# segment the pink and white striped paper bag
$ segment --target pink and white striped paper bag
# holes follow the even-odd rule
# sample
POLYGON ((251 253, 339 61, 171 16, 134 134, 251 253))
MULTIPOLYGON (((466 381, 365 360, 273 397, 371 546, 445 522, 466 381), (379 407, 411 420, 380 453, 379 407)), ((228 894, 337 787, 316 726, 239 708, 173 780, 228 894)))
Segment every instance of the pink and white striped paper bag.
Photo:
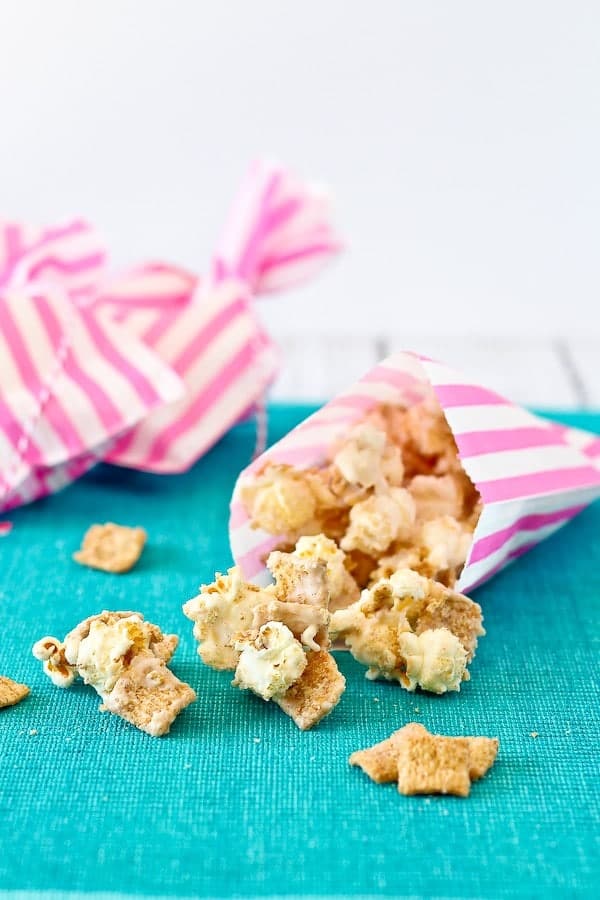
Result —
POLYGON ((112 441, 139 421, 158 405, 180 396, 183 390, 180 379, 151 351, 138 341, 123 333, 111 323, 103 323, 87 308, 78 308, 58 284, 33 283, 11 288, 0 294, 0 513, 56 491, 85 472, 103 456, 112 441))
POLYGON ((282 540, 252 527, 239 496, 239 483, 270 461, 304 468, 324 463, 328 447, 375 405, 382 402, 411 405, 434 393, 443 409, 456 441, 463 466, 481 494, 483 507, 468 558, 457 587, 464 592, 473 589, 563 525, 600 495, 600 438, 547 421, 515 405, 493 391, 471 381, 442 364, 406 351, 389 357, 270 448, 239 476, 231 502, 230 539, 233 555, 246 577, 263 585, 271 580, 263 561, 267 553, 282 540))
POLYGON ((115 464, 161 473, 179 472, 188 468, 234 424, 259 405, 279 366, 276 347, 260 324, 254 306, 256 295, 281 290, 309 278, 341 248, 331 225, 327 195, 321 189, 302 183, 278 165, 259 161, 253 165, 237 197, 232 214, 216 252, 209 276, 203 279, 174 266, 150 265, 141 267, 102 289, 94 306, 107 312, 159 354, 185 382, 185 397, 154 412, 112 447, 105 459, 115 464))

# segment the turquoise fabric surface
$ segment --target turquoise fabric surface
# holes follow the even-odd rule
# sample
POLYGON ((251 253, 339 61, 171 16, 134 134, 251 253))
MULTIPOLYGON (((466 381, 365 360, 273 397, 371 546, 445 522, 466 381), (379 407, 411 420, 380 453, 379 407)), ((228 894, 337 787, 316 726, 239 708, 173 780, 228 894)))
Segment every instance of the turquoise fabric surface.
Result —
MULTIPOLYGON (((248 461, 255 437, 251 424, 235 428, 193 471, 178 477, 157 477, 101 466, 62 493, 10 514, 15 529, 0 542, 0 672, 30 684, 31 696, 19 706, 0 711, 0 894, 26 897, 43 890, 50 897, 115 894, 172 897, 278 896, 541 897, 594 896, 598 883, 598 599, 600 592, 600 507, 596 505, 475 593, 484 610, 487 632, 461 693, 442 697, 408 693, 391 684, 369 682, 349 654, 336 654, 348 685, 339 707, 314 731, 302 734, 278 708, 230 688, 231 675, 203 668, 180 604, 231 562, 227 536, 228 500, 237 473, 248 461), (29 652, 34 641, 47 632, 61 637, 81 619, 104 608, 136 609, 182 638, 173 669, 199 692, 199 700, 181 715, 167 738, 153 739, 98 709, 97 695, 82 685, 63 692, 53 687, 29 652), (498 763, 467 799, 401 797, 393 785, 377 786, 346 763, 349 752, 376 742, 411 719, 445 734, 498 735, 501 743, 498 763), (137 568, 127 576, 109 576, 77 566, 70 558, 90 522, 110 520, 147 527, 150 541, 137 568)), ((304 406, 271 409, 270 438, 274 441, 310 411, 304 406)), ((559 417, 600 433, 600 415, 559 417)))

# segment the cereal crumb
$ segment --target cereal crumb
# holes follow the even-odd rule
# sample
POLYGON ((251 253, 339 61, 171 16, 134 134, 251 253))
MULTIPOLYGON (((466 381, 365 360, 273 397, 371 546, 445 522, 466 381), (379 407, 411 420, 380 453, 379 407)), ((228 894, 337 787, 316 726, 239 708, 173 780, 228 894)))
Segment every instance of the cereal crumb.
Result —
POLYGON ((16 705, 29 695, 30 691, 28 686, 14 681, 8 677, 0 675, 0 708, 16 705))
POLYGON ((102 525, 96 524, 90 527, 84 536, 81 549, 73 554, 73 559, 80 564, 107 572, 120 574, 130 570, 137 562, 145 545, 147 536, 145 530, 139 527, 132 528, 109 522, 102 525))
POLYGON ((531 737, 535 739, 536 738, 540 735, 539 734, 537 731, 532 731, 530 734, 531 737))
POLYGON ((32 729, 30 729, 28 733, 29 733, 30 736, 34 736, 38 735, 38 730, 34 728, 32 729))
POLYGON ((261 742, 261 738, 259 737, 255 737, 254 736, 253 741, 255 744, 259 744, 261 742))
POLYGON ((378 697, 374 697, 376 698, 373 698, 373 702, 377 702, 376 703, 380 702, 380 699, 378 697))

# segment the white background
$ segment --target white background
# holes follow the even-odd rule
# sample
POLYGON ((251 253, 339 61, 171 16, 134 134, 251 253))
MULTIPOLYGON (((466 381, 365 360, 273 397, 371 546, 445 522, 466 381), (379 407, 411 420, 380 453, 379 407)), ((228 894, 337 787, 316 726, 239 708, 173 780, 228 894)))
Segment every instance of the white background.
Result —
POLYGON ((117 263, 160 257, 202 270, 239 181, 250 159, 265 152, 330 185, 336 201, 337 221, 349 247, 344 257, 308 287, 260 304, 275 335, 326 333, 404 337, 480 336, 542 339, 600 335, 600 177, 600 5, 596 2, 429 2, 325 0, 196 0, 0 0, 0 215, 47 222, 83 213, 105 233, 117 263))

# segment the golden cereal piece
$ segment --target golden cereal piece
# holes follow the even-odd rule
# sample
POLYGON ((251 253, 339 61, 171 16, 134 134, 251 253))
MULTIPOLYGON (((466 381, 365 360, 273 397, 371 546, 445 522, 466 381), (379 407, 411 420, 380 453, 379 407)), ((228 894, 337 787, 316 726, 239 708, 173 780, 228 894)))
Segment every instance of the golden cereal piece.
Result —
POLYGON ((496 759, 499 747, 499 741, 497 738, 479 737, 467 737, 469 748, 469 776, 472 781, 478 780, 484 776, 491 767, 496 759))
POLYGON ((425 794, 451 794, 464 797, 469 795, 471 782, 469 775, 469 744, 467 738, 455 737, 445 737, 429 734, 411 733, 399 742, 397 758, 398 774, 398 791, 404 795, 425 794))
POLYGON ((18 704, 31 692, 27 685, 16 682, 5 676, 0 675, 0 709, 18 704))
MULTIPOLYGON (((400 745, 408 736, 431 735, 421 724, 412 722, 397 731, 388 738, 366 749, 354 752, 349 758, 350 765, 360 767, 375 783, 386 783, 398 780, 398 762, 400 745)), ((468 744, 468 773, 471 781, 477 780, 484 776, 493 764, 497 755, 499 744, 498 739, 485 737, 467 737, 463 738, 450 738, 446 740, 466 740, 468 744)))
POLYGON ((130 570, 137 562, 143 550, 147 537, 145 530, 139 527, 132 528, 108 522, 102 525, 98 524, 92 525, 85 534, 81 549, 73 554, 73 559, 82 565, 112 573, 123 573, 130 570))
POLYGON ((350 765, 360 767, 375 783, 386 783, 396 781, 398 777, 398 765, 397 760, 399 743, 407 733, 427 733, 426 729, 418 723, 410 723, 395 732, 388 738, 368 748, 353 752, 349 758, 350 765))
POLYGON ((335 660, 331 654, 325 651, 312 651, 307 654, 307 666, 297 682, 282 696, 275 698, 275 702, 290 716, 301 730, 309 730, 334 709, 345 689, 346 682, 344 677, 339 671, 335 660))

